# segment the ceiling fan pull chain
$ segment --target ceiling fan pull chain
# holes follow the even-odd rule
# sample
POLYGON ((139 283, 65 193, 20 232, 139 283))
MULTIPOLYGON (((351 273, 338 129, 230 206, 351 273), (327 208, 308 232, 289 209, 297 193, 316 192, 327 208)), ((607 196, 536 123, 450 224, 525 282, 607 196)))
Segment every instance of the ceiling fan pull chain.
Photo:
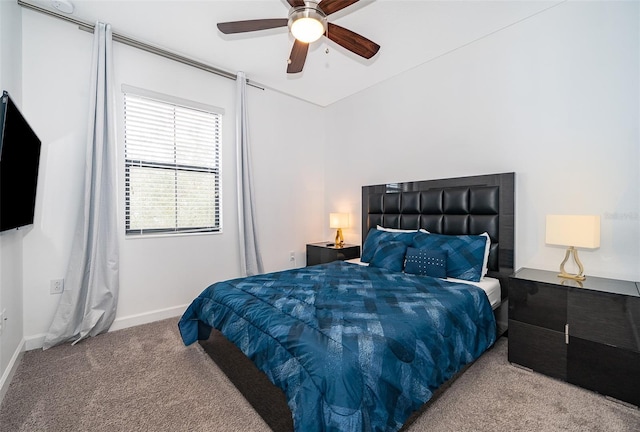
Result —
MULTIPOLYGON (((328 39, 329 33, 329 29, 327 25, 327 29, 325 33, 325 35, 328 39)), ((325 50, 325 54, 329 55, 329 48, 327 45, 327 48, 325 50)))

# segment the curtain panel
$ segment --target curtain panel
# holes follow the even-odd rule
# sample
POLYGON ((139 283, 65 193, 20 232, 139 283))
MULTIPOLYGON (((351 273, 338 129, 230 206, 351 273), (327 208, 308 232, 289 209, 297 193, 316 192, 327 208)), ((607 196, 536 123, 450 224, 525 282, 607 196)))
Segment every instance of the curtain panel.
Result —
POLYGON ((244 72, 238 72, 236 82, 236 133, 238 188, 238 218, 240 246, 241 268, 246 277, 264 272, 258 238, 254 194, 253 179, 251 169, 251 161, 249 141, 249 132, 246 93, 246 77, 244 72))
POLYGON ((68 341, 75 343, 89 336, 93 336, 107 331, 115 319, 119 286, 119 257, 117 231, 117 175, 116 166, 115 103, 113 91, 112 54, 112 34, 110 25, 99 22, 95 25, 91 74, 88 135, 86 146, 85 185, 65 280, 65 287, 53 320, 45 339, 43 349, 68 341))

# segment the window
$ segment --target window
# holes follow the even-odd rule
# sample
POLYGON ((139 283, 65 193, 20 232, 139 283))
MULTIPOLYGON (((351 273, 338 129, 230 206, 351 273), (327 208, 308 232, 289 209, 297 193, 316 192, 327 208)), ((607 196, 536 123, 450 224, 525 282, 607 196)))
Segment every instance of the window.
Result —
POLYGON ((221 230, 220 169, 221 110, 138 89, 123 86, 124 96, 125 174, 125 225, 127 235, 166 233, 216 232, 221 230))

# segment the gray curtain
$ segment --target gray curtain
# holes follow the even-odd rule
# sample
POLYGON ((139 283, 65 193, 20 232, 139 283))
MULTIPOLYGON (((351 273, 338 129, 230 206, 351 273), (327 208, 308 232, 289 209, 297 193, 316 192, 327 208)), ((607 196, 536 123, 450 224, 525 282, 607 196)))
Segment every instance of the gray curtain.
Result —
POLYGON ((42 348, 46 349, 60 343, 72 340, 74 344, 83 339, 107 331, 115 318, 119 285, 119 260, 117 230, 116 149, 114 118, 114 107, 112 61, 112 34, 110 25, 98 22, 95 26, 91 75, 88 138, 86 145, 85 187, 66 275, 64 291, 42 348))
POLYGON ((246 94, 246 77, 244 72, 238 72, 236 82, 236 132, 238 187, 238 209, 241 267, 244 275, 248 276, 263 273, 263 265, 259 246, 256 222, 253 181, 251 171, 251 160, 249 146, 246 94))

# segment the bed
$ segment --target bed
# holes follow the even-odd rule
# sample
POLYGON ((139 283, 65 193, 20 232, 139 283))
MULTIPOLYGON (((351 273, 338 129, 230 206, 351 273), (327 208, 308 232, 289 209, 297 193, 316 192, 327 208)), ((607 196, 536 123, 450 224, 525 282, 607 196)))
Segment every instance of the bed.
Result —
POLYGON ((369 265, 337 261, 332 263, 221 282, 212 285, 193 301, 178 324, 185 344, 208 339, 213 328, 238 347, 285 395, 295 431, 396 431, 447 382, 489 348, 504 330, 500 323, 506 304, 508 274, 513 272, 513 173, 362 187, 363 260, 369 265), (492 305, 487 292, 469 281, 480 282, 488 278, 497 280, 502 289, 492 305), (446 270, 456 269, 465 283, 429 276, 431 271, 442 272, 442 263, 443 258, 446 270), (465 268, 468 259, 473 265, 465 268))

